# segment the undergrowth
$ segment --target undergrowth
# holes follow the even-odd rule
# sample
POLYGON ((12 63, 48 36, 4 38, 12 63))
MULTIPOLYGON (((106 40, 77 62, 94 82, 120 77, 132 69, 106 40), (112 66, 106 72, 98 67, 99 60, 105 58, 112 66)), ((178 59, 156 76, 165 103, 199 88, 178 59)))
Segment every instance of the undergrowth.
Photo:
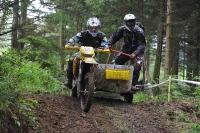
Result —
MULTIPOLYGON (((178 111, 178 114, 176 110, 175 114, 177 114, 174 118, 176 122, 171 122, 174 123, 177 127, 177 132, 178 133, 184 133, 188 132, 195 133, 199 133, 200 131, 200 124, 199 120, 194 121, 196 120, 191 119, 192 116, 197 118, 198 120, 200 117, 200 86, 196 86, 195 88, 192 88, 188 85, 184 83, 172 83, 171 87, 170 88, 170 93, 168 93, 169 91, 168 85, 167 84, 166 88, 159 88, 161 89, 161 93, 155 96, 153 100, 156 101, 164 100, 170 102, 177 102, 181 104, 181 103, 185 106, 189 108, 194 108, 193 111, 194 112, 190 112, 178 111), (180 126, 182 128, 178 129, 180 126)), ((145 92, 136 92, 138 93, 134 94, 134 102, 138 102, 150 100, 150 94, 145 92)), ((155 105, 159 107, 161 107, 157 105, 157 104, 155 105)))
POLYGON ((7 116, 11 118, 17 126, 22 127, 22 125, 31 124, 35 126, 33 127, 37 127, 36 118, 34 115, 34 112, 32 112, 33 104, 37 102, 32 99, 26 99, 22 96, 27 93, 45 92, 54 93, 61 93, 61 85, 60 81, 53 76, 54 74, 47 68, 41 68, 41 67, 40 63, 35 61, 31 61, 25 58, 17 52, 15 51, 9 51, 9 52, 3 55, 0 59, 0 124, 2 127, 5 123, 4 122, 5 116, 7 116))

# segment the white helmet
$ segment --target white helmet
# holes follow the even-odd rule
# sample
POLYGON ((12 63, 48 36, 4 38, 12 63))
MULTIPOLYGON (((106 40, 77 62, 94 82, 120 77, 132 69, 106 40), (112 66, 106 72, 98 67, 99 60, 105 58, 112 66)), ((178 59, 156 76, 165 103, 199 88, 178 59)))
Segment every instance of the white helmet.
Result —
POLYGON ((95 17, 91 17, 93 18, 89 18, 87 22, 87 25, 89 33, 94 37, 96 37, 97 34, 99 30, 100 26, 100 21, 95 17))
POLYGON ((131 32, 133 32, 135 25, 136 19, 135 15, 131 14, 127 14, 126 16, 125 14, 124 21, 126 29, 130 31, 131 32))

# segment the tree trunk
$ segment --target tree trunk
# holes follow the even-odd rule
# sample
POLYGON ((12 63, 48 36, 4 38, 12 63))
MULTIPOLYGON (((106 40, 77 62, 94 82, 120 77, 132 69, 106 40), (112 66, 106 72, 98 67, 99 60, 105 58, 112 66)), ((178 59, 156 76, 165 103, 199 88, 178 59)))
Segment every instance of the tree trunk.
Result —
POLYGON ((193 43, 193 36, 192 25, 188 25, 188 42, 186 50, 187 50, 187 60, 186 65, 187 65, 186 69, 187 67, 186 79, 188 80, 192 80, 193 74, 193 64, 192 66, 193 62, 193 58, 194 60, 193 54, 194 50, 193 52, 193 46, 194 48, 193 43))
POLYGON ((167 3, 167 11, 166 26, 166 44, 165 59, 165 63, 164 74, 164 78, 167 78, 168 75, 170 75, 171 65, 171 55, 170 57, 171 51, 171 36, 170 38, 171 34, 171 19, 172 5, 171 0, 168 0, 167 3))
POLYGON ((11 47, 17 49, 19 49, 18 42, 17 41, 18 33, 18 29, 19 23, 18 25, 19 15, 18 13, 19 9, 19 0, 14 0, 13 15, 12 27, 13 31, 12 32, 11 47))
POLYGON ((158 28, 158 33, 157 40, 158 40, 157 44, 156 57, 154 69, 153 80, 154 82, 159 83, 160 69, 161 62, 162 48, 163 32, 163 28, 162 24, 163 22, 162 18, 163 10, 162 0, 160 2, 160 0, 158 1, 160 5, 160 14, 158 28))
MULTIPOLYGON (((155 83, 159 83, 160 70, 161 62, 162 50, 163 40, 162 42, 163 38, 163 27, 162 22, 163 24, 163 20, 162 17, 163 19, 162 13, 163 15, 163 1, 158 0, 158 1, 160 8, 159 24, 158 25, 158 34, 157 41, 158 39, 157 45, 156 56, 155 63, 154 67, 153 80, 155 83)), ((155 96, 157 93, 158 95, 160 91, 158 87, 155 90, 155 96)))
POLYGON ((59 54, 60 52, 61 65, 61 69, 64 70, 65 70, 65 66, 64 68, 65 62, 65 55, 63 51, 65 47, 66 42, 65 39, 65 27, 63 22, 60 22, 60 36, 59 40, 60 44, 60 48, 59 52, 60 50, 59 54))
MULTIPOLYGON (((20 23, 19 38, 19 39, 23 38, 25 33, 24 30, 23 26, 26 24, 27 14, 27 7, 29 3, 29 0, 25 0, 21 2, 21 12, 20 23)), ((25 48, 24 47, 24 43, 19 43, 20 50, 21 49, 25 48)))
MULTIPOLYGON (((5 29, 6 15, 6 9, 0 9, 2 10, 1 13, 0 17, 1 15, 0 24, 0 32, 1 34, 4 29, 5 29)), ((6 1, 1 2, 4 3, 6 1)))
POLYGON ((173 54, 170 55, 173 55, 172 60, 173 58, 171 73, 170 71, 171 75, 177 75, 178 77, 178 73, 179 59, 179 44, 176 40, 172 41, 174 42, 173 45, 174 43, 172 51, 173 54))
MULTIPOLYGON (((200 81, 199 75, 200 76, 199 70, 200 64, 199 66, 200 58, 200 28, 195 28, 195 33, 194 31, 195 35, 194 35, 196 42, 195 40, 194 57, 194 71, 193 78, 196 78, 194 79, 200 81)), ((196 19, 195 21, 195 25, 196 27, 200 27, 199 21, 200 15, 200 14, 198 14, 196 19)))

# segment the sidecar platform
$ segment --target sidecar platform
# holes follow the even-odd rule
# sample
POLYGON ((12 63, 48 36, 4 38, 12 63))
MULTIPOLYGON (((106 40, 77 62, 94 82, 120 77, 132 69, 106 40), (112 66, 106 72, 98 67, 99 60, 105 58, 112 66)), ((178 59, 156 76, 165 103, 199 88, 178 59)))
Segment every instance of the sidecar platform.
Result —
POLYGON ((134 67, 133 66, 125 65, 106 64, 105 64, 98 64, 98 66, 94 72, 96 81, 95 80, 96 91, 105 91, 117 93, 124 93, 131 92, 132 80, 134 67))

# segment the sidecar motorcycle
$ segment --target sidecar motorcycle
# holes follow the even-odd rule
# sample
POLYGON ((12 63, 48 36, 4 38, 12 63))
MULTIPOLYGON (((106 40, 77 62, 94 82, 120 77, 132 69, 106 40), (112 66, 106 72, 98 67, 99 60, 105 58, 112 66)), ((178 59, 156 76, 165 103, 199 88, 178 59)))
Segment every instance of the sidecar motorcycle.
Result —
POLYGON ((103 48, 94 49, 93 47, 83 46, 71 46, 67 44, 65 47, 68 50, 72 50, 77 49, 78 53, 73 62, 73 77, 72 88, 69 88, 69 95, 72 97, 79 97, 81 102, 81 108, 84 112, 88 112, 90 109, 92 102, 93 96, 96 91, 104 91, 116 93, 120 94, 124 97, 124 101, 128 103, 132 103, 133 98, 133 94, 138 90, 131 90, 132 83, 132 79, 134 67, 132 66, 125 65, 105 64, 100 64, 94 59, 95 55, 95 53, 99 52, 110 53, 110 49, 101 49, 103 48))

